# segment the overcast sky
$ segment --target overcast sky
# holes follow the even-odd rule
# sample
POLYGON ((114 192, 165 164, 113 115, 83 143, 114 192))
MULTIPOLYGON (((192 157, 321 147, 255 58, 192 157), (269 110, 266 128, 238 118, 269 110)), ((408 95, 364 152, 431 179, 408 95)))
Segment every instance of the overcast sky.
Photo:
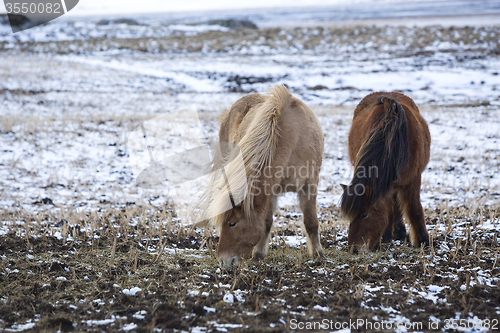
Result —
MULTIPOLYGON (((189 11, 234 9, 255 8, 299 6, 323 6, 343 4, 348 4, 379 1, 384 2, 388 0, 242 0, 238 1, 232 0, 214 0, 210 1, 204 0, 184 0, 180 1, 150 0, 80 0, 77 6, 70 12, 72 16, 87 15, 116 14, 128 14, 151 13, 189 11)), ((5 13, 5 6, 1 0, 0 11, 5 13)))
POLYGON ((272 7, 281 7, 289 5, 298 6, 335 4, 343 1, 335 0, 242 0, 238 1, 232 0, 214 0, 210 1, 204 0, 185 0, 181 1, 149 0, 104 0, 80 0, 77 10, 82 13, 137 13, 160 12, 185 11, 210 10, 224 9, 247 8, 272 7))

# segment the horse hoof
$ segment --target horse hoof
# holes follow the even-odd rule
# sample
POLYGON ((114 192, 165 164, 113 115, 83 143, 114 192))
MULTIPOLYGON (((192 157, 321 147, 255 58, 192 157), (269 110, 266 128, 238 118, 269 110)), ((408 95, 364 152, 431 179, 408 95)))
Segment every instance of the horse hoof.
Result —
POLYGON ((326 256, 322 250, 320 251, 316 251, 314 256, 312 257, 315 259, 320 261, 325 260, 326 260, 326 256))
POLYGON ((425 248, 429 248, 430 246, 429 238, 428 235, 424 235, 422 238, 422 239, 419 244, 420 248, 422 246, 425 248))

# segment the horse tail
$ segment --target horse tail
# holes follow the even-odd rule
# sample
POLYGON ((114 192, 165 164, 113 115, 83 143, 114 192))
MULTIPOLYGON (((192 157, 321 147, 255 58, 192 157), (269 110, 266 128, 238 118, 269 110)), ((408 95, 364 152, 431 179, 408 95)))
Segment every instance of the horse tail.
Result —
POLYGON ((409 162, 410 150, 407 118, 404 109, 396 99, 384 96, 379 99, 377 106, 382 104, 385 112, 373 125, 368 138, 362 145, 357 154, 354 169, 354 176, 349 186, 345 188, 341 201, 341 210, 351 220, 361 213, 365 205, 365 199, 369 200, 370 208, 381 197, 385 196, 393 187, 395 182, 399 180, 402 172, 409 162))
POLYGON ((278 121, 282 112, 290 105, 292 97, 288 90, 285 86, 275 86, 270 89, 268 98, 257 107, 253 118, 244 135, 237 144, 237 149, 233 149, 227 157, 223 159, 225 176, 217 176, 212 182, 204 196, 208 202, 206 213, 211 225, 218 227, 224 222, 231 208, 240 204, 248 218, 253 210, 253 196, 252 189, 258 186, 257 182, 264 168, 271 165, 280 135, 278 125, 278 121), (231 203, 227 203, 227 193, 220 189, 226 189, 228 181, 230 186, 231 203), (238 159, 235 157, 241 153, 244 167, 238 163, 225 163, 238 159))

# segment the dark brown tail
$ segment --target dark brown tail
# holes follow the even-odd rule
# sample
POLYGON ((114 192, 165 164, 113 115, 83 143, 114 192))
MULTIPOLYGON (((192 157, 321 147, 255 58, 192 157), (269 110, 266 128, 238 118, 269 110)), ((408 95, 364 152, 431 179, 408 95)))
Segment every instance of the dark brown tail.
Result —
POLYGON ((408 163, 410 153, 408 127, 405 111, 399 102, 392 98, 384 96, 378 102, 383 105, 386 112, 373 126, 368 139, 362 145, 357 155, 353 179, 344 192, 341 201, 341 211, 351 220, 360 214, 366 204, 365 200, 369 200, 369 204, 373 205, 379 198, 384 196, 392 189, 394 184, 399 178, 401 173, 408 163))

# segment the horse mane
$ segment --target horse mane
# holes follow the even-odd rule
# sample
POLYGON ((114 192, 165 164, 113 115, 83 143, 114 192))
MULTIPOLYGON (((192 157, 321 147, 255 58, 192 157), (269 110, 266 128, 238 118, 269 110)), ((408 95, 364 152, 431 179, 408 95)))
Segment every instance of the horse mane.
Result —
POLYGON ((210 224, 220 228, 230 215, 232 209, 240 204, 248 219, 253 209, 254 196, 252 191, 264 167, 271 165, 275 151, 280 135, 278 125, 279 118, 283 110, 287 108, 291 101, 292 97, 287 88, 281 85, 270 88, 268 97, 264 102, 258 105, 253 117, 244 135, 237 144, 237 148, 227 152, 216 152, 213 163, 216 168, 224 167, 224 175, 213 171, 213 177, 203 196, 206 202, 204 215, 208 219, 210 224), (242 168, 240 163, 233 163, 241 152, 245 168, 242 168), (230 191, 231 202, 228 202, 227 194, 230 191), (230 183, 230 190, 227 184, 230 183))
POLYGON ((362 145, 357 154, 354 166, 354 175, 350 184, 343 193, 341 201, 341 210, 351 221, 361 213, 368 199, 371 208, 379 198, 385 196, 393 187, 394 183, 398 181, 404 168, 408 164, 410 153, 408 126, 405 110, 396 99, 384 96, 379 99, 375 105, 383 105, 385 113, 373 123, 368 139, 362 145), (359 195, 359 186, 363 189, 363 194, 359 195), (370 174, 374 168, 376 175, 370 174))

